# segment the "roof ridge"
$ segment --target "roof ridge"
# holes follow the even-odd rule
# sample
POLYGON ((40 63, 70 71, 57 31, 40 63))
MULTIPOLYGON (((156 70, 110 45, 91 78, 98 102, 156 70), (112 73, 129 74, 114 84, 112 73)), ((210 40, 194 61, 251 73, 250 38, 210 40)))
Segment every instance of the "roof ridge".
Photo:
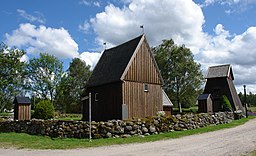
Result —
POLYGON ((219 67, 226 66, 231 66, 231 64, 224 64, 220 65, 210 66, 209 68, 219 67))
POLYGON ((85 87, 89 87, 102 85, 110 83, 117 82, 121 81, 121 77, 127 66, 131 58, 142 38, 144 34, 125 42, 115 47, 108 49, 105 50, 96 65, 91 76, 87 82, 85 87))
POLYGON ((113 50, 111 49, 117 48, 129 43, 130 42, 131 42, 137 39, 142 37, 144 35, 139 35, 141 36, 138 36, 134 38, 124 42, 118 45, 105 50, 103 51, 113 50))

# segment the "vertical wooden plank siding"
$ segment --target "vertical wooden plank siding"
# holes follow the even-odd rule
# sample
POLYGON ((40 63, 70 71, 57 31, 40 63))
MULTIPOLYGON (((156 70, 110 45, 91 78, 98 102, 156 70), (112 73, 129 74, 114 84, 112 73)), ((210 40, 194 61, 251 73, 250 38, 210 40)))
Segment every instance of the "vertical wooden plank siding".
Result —
POLYGON ((148 84, 149 88, 149 91, 147 92, 144 91, 144 83, 133 82, 129 81, 125 81, 123 84, 123 103, 128 105, 128 109, 129 111, 128 116, 129 118, 134 117, 144 117, 156 115, 157 111, 163 110, 162 103, 162 94, 161 85, 155 84, 148 84))
POLYGON ((18 106, 18 120, 30 120, 31 118, 30 112, 31 108, 31 105, 22 104, 18 106))
POLYGON ((158 73, 154 63, 152 59, 155 59, 151 57, 150 50, 146 42, 144 41, 140 48, 139 48, 137 53, 127 73, 124 78, 124 80, 125 80, 148 83, 161 84, 161 80, 158 73))
MULTIPOLYGON (((114 119, 122 119, 122 85, 120 81, 119 83, 115 83, 89 88, 87 88, 87 93, 91 92, 92 98, 91 108, 92 114, 91 118, 95 121, 104 121, 114 119), (96 102, 95 98, 95 94, 97 94, 97 96, 98 100, 96 102)), ((88 107, 88 100, 84 100, 83 116, 83 120, 89 120, 88 116, 89 112, 88 107)))

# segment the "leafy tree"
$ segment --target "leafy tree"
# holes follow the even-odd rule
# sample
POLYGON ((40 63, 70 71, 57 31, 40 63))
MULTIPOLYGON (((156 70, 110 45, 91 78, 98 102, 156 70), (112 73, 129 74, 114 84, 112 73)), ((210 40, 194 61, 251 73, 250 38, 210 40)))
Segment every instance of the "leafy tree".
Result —
POLYGON ((227 97, 224 95, 223 94, 221 101, 221 105, 222 109, 220 110, 225 111, 231 111, 232 109, 231 104, 227 97))
POLYGON ((21 50, 14 48, 8 48, 4 43, 0 44, 0 111, 3 111, 4 108, 11 109, 12 107, 12 102, 15 95, 24 94, 22 89, 23 89, 25 77, 26 77, 26 73, 24 71, 25 62, 21 62, 21 57, 26 53, 22 50, 21 50))
POLYGON ((195 62, 192 54, 190 50, 183 45, 182 46, 178 46, 174 43, 172 39, 168 40, 163 40, 162 44, 156 47, 152 48, 152 50, 155 56, 156 61, 158 65, 162 76, 164 80, 164 88, 167 94, 174 103, 175 105, 179 107, 179 111, 182 112, 181 107, 190 107, 196 103, 196 99, 198 95, 201 91, 201 87, 203 78, 202 73, 200 69, 200 64, 195 62))
POLYGON ((63 72, 63 67, 62 62, 55 57, 51 55, 47 54, 40 54, 40 58, 32 58, 29 62, 28 66, 27 67, 29 81, 27 84, 27 88, 31 91, 35 92, 38 96, 44 99, 48 99, 48 98, 53 102, 55 97, 56 91, 56 89, 61 79, 63 72))
POLYGON ((66 72, 63 77, 62 77, 58 87, 57 86, 56 93, 56 102, 55 100, 56 105, 56 107, 55 105, 56 110, 61 111, 65 113, 69 113, 69 112, 71 108, 71 104, 73 101, 73 100, 71 92, 73 86, 72 85, 73 80, 72 82, 71 76, 70 78, 66 72))
POLYGON ((57 100, 58 106, 62 111, 68 112, 77 113, 81 112, 81 108, 82 102, 81 98, 84 91, 86 83, 89 78, 91 74, 90 67, 89 65, 86 65, 86 63, 78 58, 74 58, 71 63, 66 75, 62 78, 61 82, 58 88, 57 100))
POLYGON ((54 117, 54 107, 52 103, 48 100, 44 100, 40 101, 39 103, 37 103, 35 107, 34 118, 41 119, 50 119, 54 117))
MULTIPOLYGON (((249 105, 247 106, 256 106, 256 94, 254 94, 251 92, 250 91, 248 95, 247 93, 246 99, 246 103, 249 105)), ((244 105, 244 94, 240 92, 238 95, 243 105, 244 105)))

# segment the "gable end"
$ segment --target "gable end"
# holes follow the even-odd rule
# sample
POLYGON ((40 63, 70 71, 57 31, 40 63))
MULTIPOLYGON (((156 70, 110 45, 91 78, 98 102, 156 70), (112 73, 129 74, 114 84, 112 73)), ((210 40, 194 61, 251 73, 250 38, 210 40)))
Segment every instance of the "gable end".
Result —
POLYGON ((124 72, 121 78, 121 80, 139 82, 146 83, 159 84, 163 84, 163 81, 159 70, 155 60, 152 54, 144 34, 140 41, 124 72))

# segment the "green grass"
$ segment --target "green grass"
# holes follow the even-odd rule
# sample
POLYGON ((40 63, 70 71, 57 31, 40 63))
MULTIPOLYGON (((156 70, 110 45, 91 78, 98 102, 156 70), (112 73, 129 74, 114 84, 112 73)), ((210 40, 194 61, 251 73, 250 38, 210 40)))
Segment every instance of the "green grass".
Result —
POLYGON ((13 115, 10 113, 2 112, 1 114, 0 112, 0 117, 7 117, 13 115))
POLYGON ((65 120, 67 121, 72 120, 70 121, 75 120, 81 120, 82 116, 82 114, 60 114, 59 116, 54 118, 54 120, 65 120))
POLYGON ((256 156, 256 150, 251 152, 247 155, 250 156, 256 156))
POLYGON ((96 139, 91 142, 87 139, 76 139, 68 138, 64 139, 58 138, 52 139, 48 137, 39 136, 35 136, 22 133, 0 133, 0 147, 8 148, 11 147, 17 148, 40 149, 59 149, 82 148, 86 148, 91 147, 104 146, 118 144, 137 143, 154 141, 166 139, 170 139, 177 138, 190 135, 204 133, 218 130, 237 126, 243 124, 254 117, 247 118, 249 119, 244 118, 240 120, 236 120, 228 124, 222 124, 215 126, 211 126, 198 129, 183 131, 178 131, 167 133, 160 134, 156 135, 147 136, 143 138, 139 137, 121 138, 98 139, 96 139))
POLYGON ((81 117, 62 117, 58 118, 54 118, 54 120, 60 120, 71 121, 74 120, 72 121, 77 121, 81 120, 81 117))
MULTIPOLYGON (((183 114, 186 113, 196 113, 198 111, 198 107, 196 106, 188 108, 182 108, 182 112, 183 114)), ((173 112, 176 114, 179 113, 179 108, 173 108, 173 112)))
POLYGON ((248 110, 252 112, 256 112, 256 107, 249 107, 248 110))
POLYGON ((256 150, 252 151, 251 152, 246 155, 248 156, 256 156, 256 150))

